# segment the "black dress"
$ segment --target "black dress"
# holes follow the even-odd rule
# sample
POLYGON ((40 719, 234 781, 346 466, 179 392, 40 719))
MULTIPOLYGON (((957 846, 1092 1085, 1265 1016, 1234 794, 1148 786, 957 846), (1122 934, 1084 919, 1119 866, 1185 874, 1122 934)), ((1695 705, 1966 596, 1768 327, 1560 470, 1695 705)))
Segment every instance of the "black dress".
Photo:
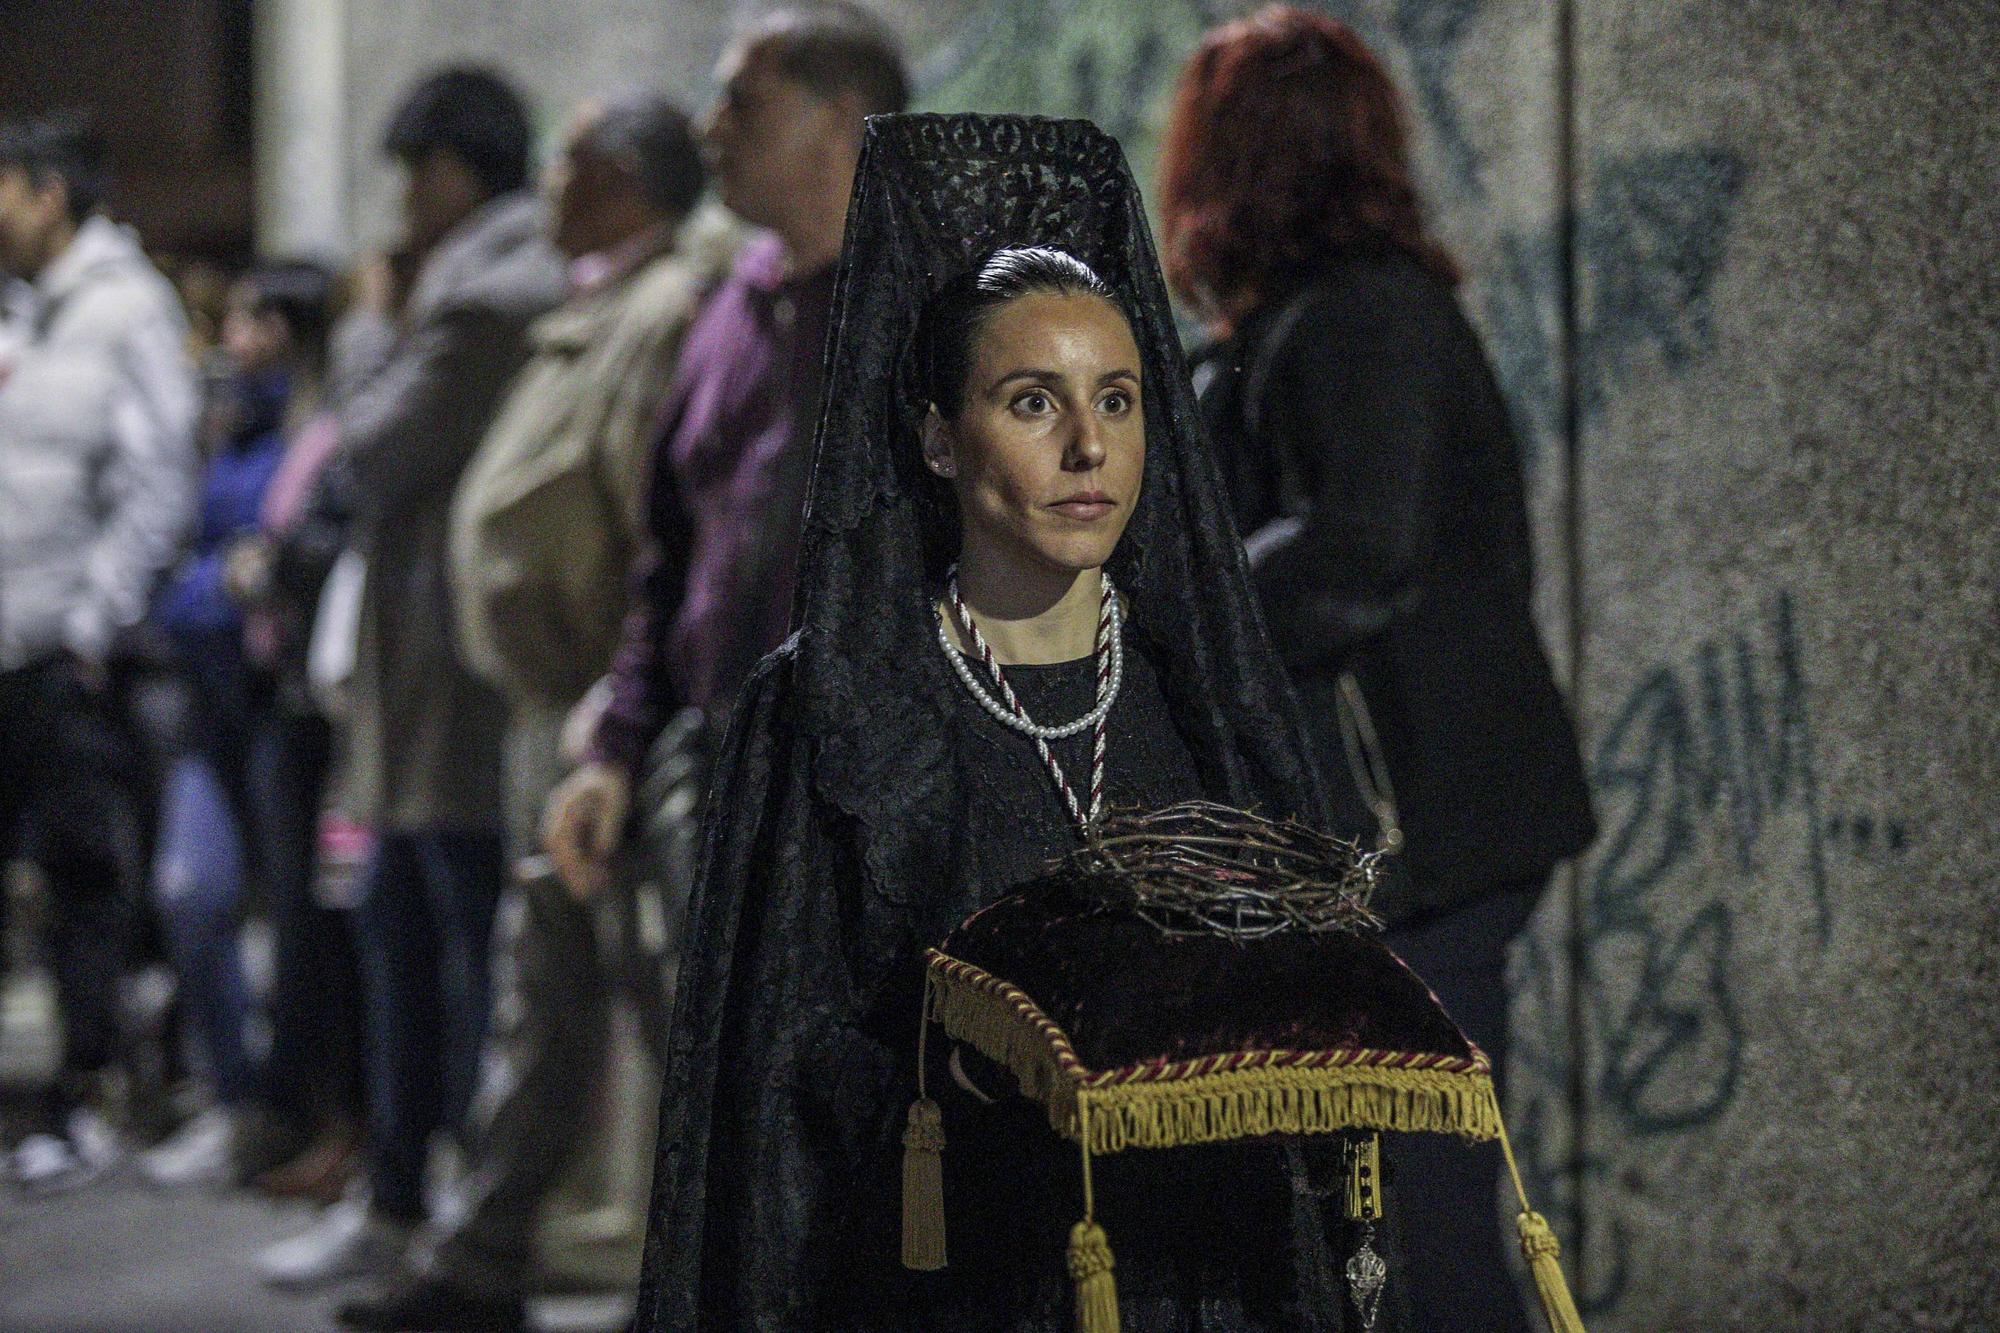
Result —
MULTIPOLYGON (((936 1042, 926 1080, 944 1110, 950 1267, 934 1275, 898 1267, 901 1121, 914 1089, 921 951, 971 913, 1038 875, 1081 839, 1031 741, 992 720, 952 677, 947 725, 952 768, 949 848, 914 892, 895 894, 857 871, 861 857, 837 811, 812 799, 779 829, 744 842, 714 829, 706 853, 726 864, 740 855, 764 864, 766 889, 735 923, 721 920, 714 900, 698 902, 688 938, 704 942, 710 988, 682 992, 670 1069, 731 1066, 727 1040, 743 1040, 767 1062, 760 1076, 738 1069, 706 1123, 702 1211, 744 1219, 750 1230, 734 1237, 708 1229, 706 1272, 696 1278, 702 1327, 1058 1333, 1073 1326, 1064 1245, 1081 1206, 1076 1148, 1050 1133, 1045 1113, 1013 1093, 1009 1075, 968 1050, 960 1054, 976 1085, 997 1094, 990 1105, 959 1089, 936 1042), (736 1030, 698 1018, 716 1004, 750 1010, 736 1030), (688 1045, 690 1030, 715 1031, 717 1046, 688 1045), (719 948, 737 952, 739 966, 717 969, 719 948), (812 1241, 796 1248, 773 1240, 791 1233, 812 1241)), ((1343 1329, 1345 1227, 1312 1192, 1335 1179, 1268 1145, 1219 1145, 1096 1159, 1097 1214, 1115 1231, 1122 1325, 1132 1333, 1343 1329)), ((1106 805, 1153 806, 1214 792, 1203 784, 1148 657, 1128 641, 1124 685, 1109 721, 1106 805)), ((782 731, 776 716, 798 662, 796 638, 762 664, 732 725, 713 802, 718 810, 736 809, 728 776, 755 772, 782 731)), ((1007 671, 1029 715, 1052 721, 1088 712, 1095 688, 1091 659, 1007 671)), ((1088 735, 1056 743, 1058 758, 1079 789, 1089 778, 1088 735)), ((807 774, 767 771, 779 790, 807 774)), ((676 1145, 663 1139, 664 1171, 676 1145)))

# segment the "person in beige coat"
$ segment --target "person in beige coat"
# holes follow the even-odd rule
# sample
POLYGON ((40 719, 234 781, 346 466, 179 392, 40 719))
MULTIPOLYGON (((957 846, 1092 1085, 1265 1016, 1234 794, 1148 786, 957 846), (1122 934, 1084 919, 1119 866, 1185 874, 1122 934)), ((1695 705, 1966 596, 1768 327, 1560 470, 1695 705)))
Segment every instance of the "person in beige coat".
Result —
MULTIPOLYGON (((645 1037, 664 1040, 672 963, 662 922, 674 915, 655 884, 581 903, 533 856, 540 810, 565 768, 560 737, 565 719, 610 662, 624 610, 624 575, 638 541, 646 455, 683 331, 724 257, 723 244, 699 223, 682 227, 704 186, 700 154, 686 116, 663 97, 641 94, 581 107, 550 175, 552 239, 570 261, 570 298, 529 332, 532 354, 461 480, 451 515, 450 564, 459 647, 472 669, 504 697, 507 713, 502 766, 514 881, 499 953, 511 1022, 485 1063, 478 1141, 463 1214, 417 1266, 340 1312, 344 1323, 367 1329, 520 1326, 540 1207, 587 1139, 596 1091, 605 1084, 612 1001, 622 987, 635 1000, 645 1037)), ((636 1282, 637 1244, 632 1245, 628 1279, 636 1282)))
POLYGON ((352 818, 375 829, 375 849, 355 921, 364 988, 369 1082, 368 1202, 365 1209, 338 1207, 314 1231, 263 1255, 267 1278, 295 1288, 392 1268, 426 1211, 425 1166, 434 1134, 464 1131, 484 1035, 492 922, 504 882, 499 769, 504 703, 459 656, 446 564, 447 520, 456 484, 529 353, 528 328, 563 298, 563 262, 547 241, 544 211, 528 188, 530 125, 518 95, 489 70, 453 67, 420 80, 392 118, 383 146, 404 170, 408 296, 382 265, 364 271, 361 316, 348 320, 336 350, 335 389, 340 452, 332 465, 351 473, 357 543, 365 569, 350 695, 344 799, 352 818))

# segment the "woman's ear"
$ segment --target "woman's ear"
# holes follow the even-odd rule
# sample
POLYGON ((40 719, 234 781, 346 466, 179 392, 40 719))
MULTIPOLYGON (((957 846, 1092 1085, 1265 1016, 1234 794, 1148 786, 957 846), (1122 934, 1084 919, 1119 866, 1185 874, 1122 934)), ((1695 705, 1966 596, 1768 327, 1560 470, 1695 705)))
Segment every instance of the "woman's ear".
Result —
POLYGON ((921 446, 927 467, 940 477, 952 478, 957 470, 953 449, 952 430, 934 403, 928 409, 920 426, 921 446))

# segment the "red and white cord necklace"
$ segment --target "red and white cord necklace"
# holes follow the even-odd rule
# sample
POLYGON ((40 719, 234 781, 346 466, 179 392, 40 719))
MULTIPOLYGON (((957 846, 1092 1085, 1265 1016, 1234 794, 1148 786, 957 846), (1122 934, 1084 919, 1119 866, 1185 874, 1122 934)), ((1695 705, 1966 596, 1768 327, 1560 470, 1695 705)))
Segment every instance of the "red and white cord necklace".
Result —
POLYGON ((1036 723, 1021 704, 960 595, 955 565, 947 574, 946 597, 971 646, 985 666, 1001 696, 997 699, 982 685, 964 656, 955 649, 942 614, 938 616, 938 637, 941 648, 963 684, 988 713, 1004 725, 1032 739, 1072 818, 1086 833, 1096 823, 1102 810, 1108 717, 1123 680, 1122 611, 1118 595, 1109 578, 1103 576, 1099 618, 1094 651, 1097 671, 1096 701, 1093 710, 1072 722, 1049 727, 1036 723), (1086 731, 1093 731, 1092 764, 1087 814, 1049 744, 1086 731))

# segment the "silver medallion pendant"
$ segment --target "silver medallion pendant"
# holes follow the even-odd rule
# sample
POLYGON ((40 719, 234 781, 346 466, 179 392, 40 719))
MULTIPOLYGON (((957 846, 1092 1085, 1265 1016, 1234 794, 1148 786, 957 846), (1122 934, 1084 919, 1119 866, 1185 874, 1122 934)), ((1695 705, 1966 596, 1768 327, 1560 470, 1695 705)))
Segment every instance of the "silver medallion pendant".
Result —
POLYGON ((1360 1241, 1345 1269, 1351 1296, 1360 1318, 1363 1330, 1372 1330, 1377 1317, 1382 1293, 1388 1278, 1387 1262, 1372 1248, 1373 1224, 1364 1224, 1360 1241))

